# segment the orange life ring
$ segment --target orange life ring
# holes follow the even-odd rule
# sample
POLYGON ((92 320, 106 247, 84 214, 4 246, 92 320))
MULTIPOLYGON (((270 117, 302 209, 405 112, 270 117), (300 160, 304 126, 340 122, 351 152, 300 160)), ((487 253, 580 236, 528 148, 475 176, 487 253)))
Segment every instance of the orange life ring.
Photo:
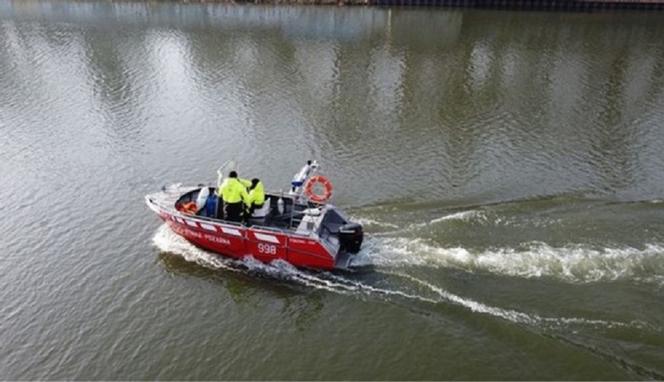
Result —
POLYGON ((304 192, 308 199, 312 202, 322 204, 326 202, 330 199, 332 195, 333 189, 332 183, 325 176, 319 175, 315 175, 307 180, 304 187, 304 192), (323 186, 323 194, 316 194, 314 191, 314 187, 319 184, 323 186))

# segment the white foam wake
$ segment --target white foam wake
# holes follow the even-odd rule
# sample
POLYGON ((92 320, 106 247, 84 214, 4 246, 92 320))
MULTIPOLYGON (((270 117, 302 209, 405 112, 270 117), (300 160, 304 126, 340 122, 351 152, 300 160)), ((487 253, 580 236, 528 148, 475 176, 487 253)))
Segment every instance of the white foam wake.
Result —
POLYGON ((478 220, 486 220, 486 216, 483 211, 475 210, 468 210, 454 213, 437 218, 430 220, 429 224, 433 224, 441 222, 457 220, 465 221, 478 220))
POLYGON ((161 251, 176 254, 183 257, 186 261, 195 263, 208 268, 217 269, 224 269, 234 271, 238 270, 236 262, 226 259, 203 250, 193 245, 180 236, 176 234, 164 223, 157 231, 153 237, 153 244, 161 251))
MULTIPOLYGON (((396 234, 416 231, 439 223, 456 221, 471 222, 478 222, 483 225, 489 221, 485 212, 480 210, 467 210, 453 213, 432 219, 427 222, 412 223, 402 228, 396 225, 390 223, 386 223, 364 218, 357 218, 354 220, 362 224, 370 226, 375 224, 381 226, 396 229, 388 232, 373 234, 376 236, 395 235, 396 234)), ((499 225, 502 221, 499 217, 494 223, 499 225)))
POLYGON ((625 247, 621 248, 595 248, 584 245, 573 245, 561 247, 553 247, 541 242, 527 243, 518 248, 500 248, 474 251, 459 247, 439 247, 428 243, 421 239, 393 238, 375 238, 363 254, 363 262, 386 267, 420 266, 457 268, 472 271, 484 271, 527 278, 544 277, 552 277, 571 282, 583 283, 588 282, 625 280, 650 281, 657 280, 662 281, 664 277, 664 247, 656 244, 649 244, 642 248, 625 247))
POLYGON ((423 286, 433 292, 438 298, 428 297, 399 290, 377 287, 341 276, 326 272, 312 274, 298 269, 285 261, 277 260, 267 265, 250 257, 239 260, 234 260, 222 257, 198 248, 194 246, 181 237, 172 232, 167 226, 163 224, 153 238, 153 243, 162 251, 176 254, 182 256, 186 260, 208 268, 229 270, 236 272, 256 271, 262 274, 279 279, 291 281, 304 286, 344 295, 353 295, 362 294, 372 296, 399 298, 431 304, 450 303, 463 307, 471 311, 497 317, 511 322, 530 325, 537 325, 548 324, 556 327, 567 324, 576 324, 608 327, 625 326, 644 326, 639 322, 628 323, 578 318, 550 318, 509 309, 504 309, 487 305, 449 292, 433 284, 404 273, 394 272, 384 272, 423 286))
POLYGON ((529 314, 511 309, 505 309, 484 304, 452 293, 424 280, 402 273, 390 273, 421 285, 432 291, 438 295, 443 299, 464 307, 474 312, 482 313, 501 318, 513 322, 536 326, 542 328, 559 328, 561 325, 570 324, 605 327, 607 328, 622 327, 639 327, 637 328, 651 327, 651 325, 641 321, 634 321, 627 323, 623 322, 581 318, 575 317, 546 317, 535 314, 529 314))
POLYGON ((401 228, 397 225, 392 223, 379 221, 374 219, 359 217, 354 217, 355 216, 351 217, 352 222, 357 222, 365 227, 369 227, 374 226, 380 228, 385 228, 396 229, 401 228))

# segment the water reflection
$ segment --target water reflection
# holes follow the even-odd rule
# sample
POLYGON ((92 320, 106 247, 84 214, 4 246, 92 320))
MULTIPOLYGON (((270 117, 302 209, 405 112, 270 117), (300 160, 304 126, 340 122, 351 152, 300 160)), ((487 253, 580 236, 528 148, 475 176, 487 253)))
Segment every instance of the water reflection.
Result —
MULTIPOLYGON (((342 204, 350 202, 350 195, 367 195, 354 200, 358 203, 396 198, 419 198, 422 192, 448 198, 482 198, 491 193, 499 200, 579 191, 622 192, 658 172, 659 158, 644 159, 634 154, 662 139, 658 132, 637 127, 643 116, 659 115, 664 79, 661 59, 664 50, 657 37, 662 28, 653 15, 644 19, 628 14, 608 31, 607 24, 617 22, 612 15, 585 16, 582 21, 574 14, 503 14, 479 12, 291 7, 236 6, 212 4, 10 2, 2 3, 2 82, 19 91, 14 97, 5 97, 5 107, 21 109, 68 98, 60 108, 102 127, 104 145, 138 151, 146 140, 155 139, 184 160, 183 166, 190 166, 202 156, 217 160, 218 155, 250 159, 250 172, 273 163, 298 163, 313 155, 324 160, 346 195, 340 195, 342 204), (39 20, 49 20, 37 29, 17 28, 15 20, 39 20), (196 153, 185 140, 194 136, 201 140, 196 153), (33 93, 43 94, 40 102, 27 96, 33 93), (395 179, 411 186, 406 193, 395 179), (127 31, 111 27, 116 24, 127 25, 127 31), (55 73, 63 67, 74 68, 65 73, 55 73), (373 192, 363 190, 368 181, 373 192)), ((293 169, 286 169, 266 178, 275 185, 293 169)))
POLYGON ((168 272, 178 275, 191 276, 201 279, 208 280, 222 286, 235 305, 261 310, 267 308, 287 320, 279 325, 293 326, 300 331, 306 330, 311 324, 319 319, 324 308, 324 304, 320 293, 312 293, 303 287, 288 281, 287 274, 283 274, 284 280, 280 280, 278 276, 270 276, 259 270, 248 270, 242 266, 238 266, 238 272, 208 268, 184 259, 181 254, 173 254, 166 252, 160 252, 158 256, 160 262, 168 272), (263 305, 267 298, 266 294, 268 294, 273 306, 269 308, 263 305))
POLYGON ((280 7, 262 6, 251 6, 239 7, 227 4, 163 4, 152 2, 97 2, 93 1, 69 2, 57 2, 34 0, 25 1, 7 1, 0 4, 0 17, 16 20, 35 20, 46 16, 50 22, 71 22, 91 24, 99 26, 123 24, 131 26, 142 26, 167 27, 175 25, 191 28, 217 28, 225 30, 270 31, 277 32, 288 38, 336 40, 341 39, 355 40, 368 37, 383 30, 387 22, 387 12, 366 8, 355 9, 329 8, 327 12, 321 12, 315 8, 284 5, 280 7))

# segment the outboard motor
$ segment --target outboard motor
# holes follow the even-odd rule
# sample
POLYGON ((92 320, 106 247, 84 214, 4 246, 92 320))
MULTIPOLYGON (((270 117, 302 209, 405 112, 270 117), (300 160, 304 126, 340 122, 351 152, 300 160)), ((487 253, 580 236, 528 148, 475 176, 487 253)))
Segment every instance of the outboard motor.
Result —
POLYGON ((342 250, 346 250, 347 252, 355 254, 359 252, 363 239, 363 230, 362 226, 358 223, 349 223, 344 225, 339 228, 339 239, 340 245, 342 250))

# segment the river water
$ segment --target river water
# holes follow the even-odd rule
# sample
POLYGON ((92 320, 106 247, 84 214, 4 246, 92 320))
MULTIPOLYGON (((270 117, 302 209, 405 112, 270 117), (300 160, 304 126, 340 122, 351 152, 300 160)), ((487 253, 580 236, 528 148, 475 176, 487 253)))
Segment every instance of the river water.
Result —
POLYGON ((247 6, 127 2, 0 1, 0 199, 3 210, 0 237, 0 378, 11 379, 247 379, 664 379, 664 14, 515 12, 475 10, 247 6), (373 270, 353 273, 320 273, 298 270, 284 263, 231 262, 197 249, 171 233, 144 205, 142 197, 166 184, 213 182, 217 165, 234 157, 245 176, 260 176, 271 190, 286 188, 292 174, 309 158, 318 159, 335 185, 334 202, 366 226, 367 237, 358 261, 373 265, 373 270))

